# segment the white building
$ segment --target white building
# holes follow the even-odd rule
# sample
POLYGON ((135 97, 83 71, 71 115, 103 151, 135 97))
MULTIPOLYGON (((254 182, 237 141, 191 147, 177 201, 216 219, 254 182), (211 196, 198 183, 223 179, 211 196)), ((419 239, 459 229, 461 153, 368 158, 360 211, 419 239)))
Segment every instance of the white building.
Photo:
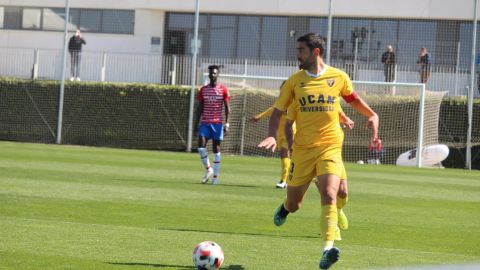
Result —
MULTIPOLYGON (((381 70, 379 59, 386 45, 391 44, 396 48, 397 64, 405 66, 402 70, 414 72, 419 47, 427 47, 433 56, 433 63, 447 73, 470 68, 471 55, 473 10, 475 0, 412 0, 396 1, 374 0, 332 0, 333 5, 332 12, 333 17, 331 59, 334 64, 345 65, 353 63, 366 65, 368 70, 381 70)), ((295 61, 295 39, 305 32, 318 32, 326 37, 328 26, 329 0, 245 0, 241 1, 225 0, 200 0, 201 13, 199 35, 201 42, 200 56, 227 59, 237 59, 295 61)), ((190 54, 190 45, 193 35, 195 0, 70 0, 71 14, 69 28, 72 32, 79 26, 87 42, 84 51, 94 53, 120 53, 158 55, 173 54, 181 56, 190 54)), ((18 49, 23 48, 58 51, 63 48, 63 29, 66 1, 50 0, 0 0, 0 48, 18 49)), ((101 56, 91 62, 101 67, 101 56)))

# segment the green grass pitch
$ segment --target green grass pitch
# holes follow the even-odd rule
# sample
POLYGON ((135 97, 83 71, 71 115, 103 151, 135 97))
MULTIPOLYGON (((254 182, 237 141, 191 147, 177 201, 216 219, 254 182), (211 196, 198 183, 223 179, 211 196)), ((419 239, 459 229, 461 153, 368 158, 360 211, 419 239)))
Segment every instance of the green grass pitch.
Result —
MULTIPOLYGON (((148 269, 185 270, 194 269, 191 258, 191 252, 196 244, 207 239, 220 243, 225 253, 225 262, 222 269, 239 270, 317 269, 321 251, 321 240, 319 234, 319 195, 312 185, 301 209, 289 217, 285 225, 279 228, 272 224, 272 214, 285 195, 285 191, 273 188, 279 173, 279 160, 275 159, 229 156, 223 155, 219 186, 199 184, 203 172, 197 153, 181 153, 0 142, 0 269, 148 269)), ((343 240, 335 244, 342 250, 341 260, 331 269, 385 269, 390 267, 474 263, 480 262, 480 172, 448 169, 422 169, 367 165, 348 164, 350 199, 345 209, 350 221, 350 230, 342 232, 343 240)))

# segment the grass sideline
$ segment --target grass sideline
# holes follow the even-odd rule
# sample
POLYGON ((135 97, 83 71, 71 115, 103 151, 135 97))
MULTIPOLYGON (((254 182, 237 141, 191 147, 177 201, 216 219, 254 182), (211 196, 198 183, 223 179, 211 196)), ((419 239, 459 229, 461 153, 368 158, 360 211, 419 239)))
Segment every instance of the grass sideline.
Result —
MULTIPOLYGON (((322 241, 319 236, 319 199, 316 191, 312 186, 300 211, 290 216, 285 225, 277 229, 272 223, 273 211, 283 199, 285 191, 272 188, 279 173, 279 159, 230 156, 222 156, 221 185, 215 186, 198 184, 203 174, 198 154, 4 142, 0 142, 0 269, 150 269, 183 270, 194 269, 191 260, 191 252, 196 244, 209 239, 220 244, 226 253, 223 269, 242 270, 318 269, 322 241)), ((350 199, 345 210, 350 219, 350 229, 342 233, 344 240, 336 243, 342 251, 341 260, 331 269, 380 269, 409 266, 475 263, 480 262, 480 172, 450 169, 436 170, 367 165, 348 164, 350 199)))

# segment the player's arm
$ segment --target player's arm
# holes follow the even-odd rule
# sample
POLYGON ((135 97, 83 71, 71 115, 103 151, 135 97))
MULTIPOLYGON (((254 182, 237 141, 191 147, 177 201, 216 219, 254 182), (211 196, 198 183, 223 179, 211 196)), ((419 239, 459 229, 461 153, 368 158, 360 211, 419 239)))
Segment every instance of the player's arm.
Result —
POLYGON ((368 119, 367 127, 372 128, 373 135, 373 139, 374 141, 378 140, 378 135, 379 119, 377 114, 371 109, 369 105, 354 92, 352 92, 352 94, 348 96, 344 97, 345 101, 357 111, 368 119))
POLYGON ((268 116, 271 116, 272 113, 274 108, 272 107, 271 107, 257 115, 254 116, 249 119, 250 122, 255 123, 259 121, 261 119, 268 116))
POLYGON ((288 144, 288 148, 291 154, 292 151, 293 141, 294 136, 293 131, 293 127, 294 121, 287 118, 285 125, 285 136, 288 144))
POLYGON ((223 87, 223 101, 225 109, 225 119, 224 130, 225 136, 229 131, 229 127, 230 105, 230 97, 228 89, 225 87, 223 87))
POLYGON ((230 104, 229 100, 225 100, 224 102, 225 112, 225 118, 224 131, 226 135, 229 131, 229 122, 230 108, 230 104))
POLYGON ((200 89, 200 90, 197 94, 198 106, 196 112, 196 124, 198 127, 202 114, 203 114, 204 104, 203 100, 202 89, 200 89))
POLYGON ((344 112, 342 109, 340 109, 339 114, 339 119, 341 124, 344 128, 348 127, 349 129, 353 129, 354 127, 354 121, 349 118, 344 112))

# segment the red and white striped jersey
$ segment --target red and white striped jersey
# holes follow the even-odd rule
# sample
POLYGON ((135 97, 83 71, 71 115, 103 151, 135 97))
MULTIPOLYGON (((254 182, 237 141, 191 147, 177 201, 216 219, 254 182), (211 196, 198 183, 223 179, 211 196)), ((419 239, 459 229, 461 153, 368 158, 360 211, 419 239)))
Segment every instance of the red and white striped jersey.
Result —
POLYGON ((226 87, 220 84, 216 84, 216 86, 212 88, 209 84, 202 87, 199 92, 197 98, 199 102, 203 103, 203 111, 202 116, 200 122, 210 124, 217 124, 222 123, 222 115, 223 103, 229 101, 230 97, 228 91, 226 87))

